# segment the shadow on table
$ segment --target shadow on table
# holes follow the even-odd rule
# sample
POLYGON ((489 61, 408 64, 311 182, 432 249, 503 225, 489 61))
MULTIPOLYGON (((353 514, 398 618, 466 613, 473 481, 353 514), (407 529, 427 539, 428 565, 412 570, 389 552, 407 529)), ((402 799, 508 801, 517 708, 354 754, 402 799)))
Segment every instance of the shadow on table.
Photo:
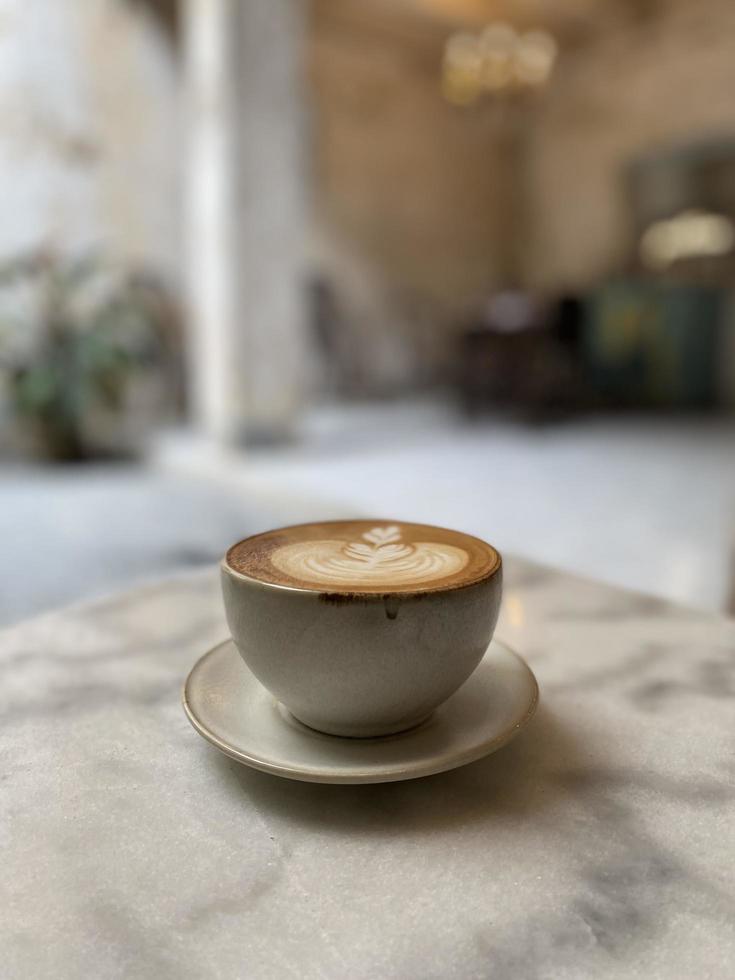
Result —
POLYGON ((364 785, 335 785, 300 782, 274 776, 251 769, 217 754, 217 762, 226 778, 262 811, 294 823, 337 832, 362 832, 374 834, 431 833, 447 826, 492 820, 522 820, 553 802, 552 787, 560 770, 576 769, 578 762, 578 747, 559 719, 542 705, 532 723, 517 739, 497 752, 475 763, 441 774, 407 781, 364 785))

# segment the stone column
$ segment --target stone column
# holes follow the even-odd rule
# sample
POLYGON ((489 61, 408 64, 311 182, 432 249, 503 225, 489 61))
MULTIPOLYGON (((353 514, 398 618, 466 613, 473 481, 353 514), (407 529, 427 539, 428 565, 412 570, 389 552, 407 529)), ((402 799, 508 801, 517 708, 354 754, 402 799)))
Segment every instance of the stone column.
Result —
POLYGON ((302 398, 306 368, 305 315, 302 266, 303 201, 301 80, 300 71, 304 10, 300 0, 186 0, 184 22, 190 134, 187 162, 187 247, 190 385, 194 422, 201 431, 220 442, 272 441, 290 437, 302 398))
POLYGON ((238 0, 186 0, 183 17, 188 138, 185 189, 185 227, 189 397, 194 426, 218 442, 233 438, 237 391, 235 341, 238 325, 237 277, 235 272, 237 195, 236 112, 237 79, 235 29, 238 22, 238 0))

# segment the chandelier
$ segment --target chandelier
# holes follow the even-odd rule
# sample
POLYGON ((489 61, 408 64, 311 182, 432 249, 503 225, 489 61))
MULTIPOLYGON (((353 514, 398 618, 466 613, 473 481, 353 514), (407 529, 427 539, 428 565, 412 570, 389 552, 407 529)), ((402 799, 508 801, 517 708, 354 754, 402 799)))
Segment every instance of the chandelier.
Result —
POLYGON ((508 23, 497 22, 476 33, 462 31, 450 35, 445 44, 442 65, 441 87, 444 98, 456 105, 469 105, 479 100, 482 96, 506 94, 538 89, 548 82, 558 53, 557 43, 548 31, 538 30, 519 32, 508 23))

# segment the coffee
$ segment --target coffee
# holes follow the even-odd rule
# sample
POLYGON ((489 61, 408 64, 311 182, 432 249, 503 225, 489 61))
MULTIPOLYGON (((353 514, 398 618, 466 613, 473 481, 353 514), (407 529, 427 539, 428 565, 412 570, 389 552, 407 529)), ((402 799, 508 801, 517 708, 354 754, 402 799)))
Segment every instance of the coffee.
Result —
POLYGON ((405 593, 452 589, 476 583, 492 575, 500 564, 499 554, 491 546, 472 536, 459 532, 421 524, 372 520, 368 521, 339 521, 298 525, 253 536, 236 544, 227 551, 226 563, 232 570, 253 579, 271 584, 330 593, 405 593))

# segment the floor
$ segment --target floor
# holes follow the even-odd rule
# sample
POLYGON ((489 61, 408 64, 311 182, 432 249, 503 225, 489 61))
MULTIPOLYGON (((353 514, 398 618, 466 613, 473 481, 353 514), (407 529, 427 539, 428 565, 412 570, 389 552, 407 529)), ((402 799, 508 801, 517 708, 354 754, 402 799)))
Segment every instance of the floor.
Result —
POLYGON ((708 609, 724 609, 730 585, 731 555, 735 537, 735 421, 701 418, 591 418, 538 429, 506 420, 466 424, 447 404, 415 403, 405 405, 359 406, 320 409, 306 419, 301 442, 288 450, 263 450, 221 461, 221 476, 234 480, 244 493, 278 494, 319 505, 320 512, 402 518, 442 524, 478 534, 506 550, 599 579, 708 609))
POLYGON ((0 474, 0 578, 0 626, 79 599, 104 595, 134 583, 217 561, 228 544, 242 536, 291 518, 265 500, 247 499, 197 476, 182 477, 136 466, 84 466, 56 468, 32 467, 5 468, 0 474))
POLYGON ((215 562, 230 542, 261 529, 305 520, 352 516, 412 519, 454 527, 482 536, 505 550, 610 582, 708 609, 724 609, 730 582, 730 565, 735 529, 735 423, 688 419, 595 419, 539 429, 508 421, 462 422, 447 404, 419 403, 321 408, 306 416, 300 442, 291 448, 238 452, 220 450, 180 432, 161 438, 147 466, 86 466, 73 468, 7 467, 0 473, 0 625, 43 610, 200 564, 215 562))

